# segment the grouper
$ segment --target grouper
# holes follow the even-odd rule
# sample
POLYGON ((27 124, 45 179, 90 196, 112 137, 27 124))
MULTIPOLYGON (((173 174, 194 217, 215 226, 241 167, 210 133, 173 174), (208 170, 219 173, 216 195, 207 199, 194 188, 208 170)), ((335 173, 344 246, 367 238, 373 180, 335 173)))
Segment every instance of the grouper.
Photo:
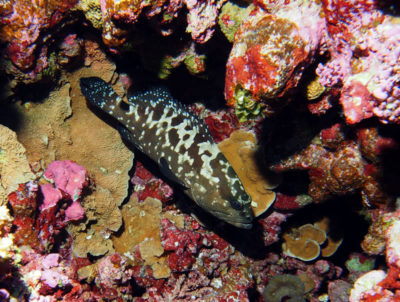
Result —
POLYGON ((145 154, 159 164, 161 172, 171 181, 178 184, 188 196, 202 208, 218 218, 237 227, 248 229, 252 227, 253 213, 251 207, 251 198, 245 191, 241 182, 234 170, 214 141, 204 121, 193 114, 181 103, 175 100, 165 88, 157 87, 149 89, 147 91, 128 95, 128 105, 117 95, 109 84, 97 77, 80 78, 81 91, 91 105, 96 107, 115 118, 118 122, 118 129, 123 139, 145 154))

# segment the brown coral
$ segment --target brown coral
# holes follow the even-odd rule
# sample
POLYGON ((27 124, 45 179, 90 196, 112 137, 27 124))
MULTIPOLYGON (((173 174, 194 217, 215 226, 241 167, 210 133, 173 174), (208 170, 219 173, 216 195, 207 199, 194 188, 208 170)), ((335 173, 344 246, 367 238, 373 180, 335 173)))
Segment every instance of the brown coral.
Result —
POLYGON ((29 103, 24 105, 18 105, 17 109, 22 117, 18 135, 21 141, 26 145, 28 157, 39 169, 58 159, 68 159, 73 160, 87 169, 94 183, 92 195, 86 196, 82 202, 87 217, 83 224, 69 226, 69 231, 74 239, 73 248, 75 254, 84 257, 89 253, 96 256, 114 252, 110 235, 118 230, 122 223, 119 207, 127 195, 130 177, 128 173, 133 163, 133 154, 123 143, 118 131, 99 118, 87 107, 85 98, 80 94, 79 81, 80 77, 87 76, 100 76, 107 81, 115 83, 114 87, 119 93, 122 89, 122 85, 115 80, 119 77, 115 72, 115 65, 109 61, 96 43, 88 41, 85 45, 85 67, 64 75, 64 85, 53 91, 47 99, 40 103, 29 103))
POLYGON ((124 223, 124 229, 122 233, 112 237, 115 248, 118 253, 123 254, 130 252, 134 252, 138 246, 140 254, 146 265, 152 266, 153 271, 154 278, 164 278, 169 277, 170 273, 166 257, 163 257, 164 249, 161 243, 160 234, 160 227, 162 204, 160 200, 148 197, 142 202, 138 202, 137 197, 131 197, 130 201, 122 207, 122 212, 124 223))
POLYGON ((340 237, 338 238, 334 237, 330 234, 330 230, 329 226, 330 222, 330 218, 325 217, 324 218, 314 223, 314 227, 315 226, 326 232, 327 236, 326 240, 321 247, 321 256, 324 257, 329 257, 333 255, 337 250, 340 246, 343 240, 344 239, 340 237))
POLYGON ((4 126, 0 124, 0 206, 6 201, 8 194, 18 189, 18 184, 25 183, 34 179, 35 177, 30 168, 26 155, 26 151, 24 147, 17 139, 16 133, 4 126))
POLYGON ((337 250, 342 242, 342 238, 335 238, 331 236, 329 227, 330 219, 325 217, 313 224, 306 224, 297 228, 293 228, 284 234, 283 237, 285 241, 282 246, 284 253, 292 257, 307 261, 313 260, 317 258, 321 255, 323 257, 331 257, 337 250))
POLYGON ((307 224, 295 229, 294 229, 289 233, 285 233, 283 237, 285 241, 282 246, 284 253, 292 257, 297 258, 304 261, 310 261, 316 259, 320 254, 320 245, 324 243, 326 239, 326 233, 322 230, 315 226, 311 224, 307 224))
POLYGON ((237 130, 231 134, 230 138, 223 141, 218 145, 221 151, 231 164, 241 181, 246 191, 252 197, 252 208, 255 216, 259 216, 267 210, 271 206, 275 199, 276 193, 270 190, 277 186, 270 180, 266 178, 265 173, 259 170, 261 169, 256 157, 256 136, 252 133, 241 130, 237 130))

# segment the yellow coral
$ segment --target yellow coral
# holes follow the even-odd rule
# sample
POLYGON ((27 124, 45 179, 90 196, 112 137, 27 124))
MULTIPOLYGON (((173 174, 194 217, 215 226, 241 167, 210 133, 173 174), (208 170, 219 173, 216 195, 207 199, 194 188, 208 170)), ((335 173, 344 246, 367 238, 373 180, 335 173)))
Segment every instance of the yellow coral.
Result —
POLYGON ((326 238, 326 233, 322 230, 310 224, 306 224, 296 229, 292 229, 290 233, 285 233, 283 237, 285 241, 282 246, 284 253, 292 257, 297 258, 304 261, 311 261, 317 258, 320 254, 320 245, 325 242, 326 238))
POLYGON ((103 21, 101 9, 100 4, 100 0, 80 0, 77 6, 77 9, 83 12, 87 20, 91 22, 94 28, 98 29, 102 29, 103 25, 103 21))
POLYGON ((11 258, 14 253, 13 237, 12 234, 7 234, 9 235, 4 234, 4 228, 11 225, 12 219, 12 218, 9 213, 8 209, 5 205, 1 205, 3 206, 0 206, 0 261, 5 260, 11 258))
POLYGON ((321 85, 319 81, 319 77, 318 75, 315 79, 310 82, 307 86, 307 99, 309 100, 313 100, 317 99, 325 92, 326 88, 322 85, 321 85))
POLYGON ((162 203, 157 199, 148 197, 143 202, 139 202, 136 197, 131 197, 129 201, 122 208, 122 214, 124 222, 124 229, 120 234, 112 236, 113 243, 116 251, 121 254, 134 251, 137 245, 145 264, 151 266, 154 278, 166 278, 170 276, 170 270, 167 263, 167 259, 164 253, 164 249, 161 243, 160 232, 160 227, 162 208, 162 203))
POLYGON ((26 151, 24 147, 17 139, 16 133, 4 126, 0 124, 0 205, 6 202, 8 194, 9 194, 17 189, 20 183, 25 183, 34 179, 35 177, 30 168, 26 155, 26 151))
POLYGON ((342 238, 335 239, 330 236, 329 231, 329 226, 330 220, 325 217, 313 224, 306 224, 299 227, 291 229, 291 230, 283 235, 285 241, 282 246, 284 253, 292 257, 300 259, 304 261, 310 261, 315 259, 321 255, 323 257, 328 257, 334 254, 342 242, 342 238))
POLYGON ((230 138, 223 141, 218 145, 221 151, 230 163, 240 179, 244 187, 245 191, 249 194, 252 199, 252 208, 255 216, 259 216, 267 210, 271 206, 275 199, 275 192, 271 191, 275 186, 260 169, 260 164, 256 157, 256 139, 255 134, 241 130, 239 130, 232 133, 230 138))

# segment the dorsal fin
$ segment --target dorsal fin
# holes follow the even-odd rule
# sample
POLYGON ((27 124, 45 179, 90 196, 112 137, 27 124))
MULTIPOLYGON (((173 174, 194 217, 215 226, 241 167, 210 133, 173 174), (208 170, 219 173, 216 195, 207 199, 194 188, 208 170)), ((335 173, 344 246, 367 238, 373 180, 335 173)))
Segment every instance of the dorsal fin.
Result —
POLYGON ((166 87, 160 86, 155 86, 145 91, 130 92, 128 96, 129 102, 133 104, 142 103, 150 103, 153 107, 160 106, 166 108, 172 107, 175 112, 181 115, 192 123, 192 128, 197 128, 199 132, 203 132, 206 136, 207 134, 212 140, 212 137, 207 126, 202 119, 197 116, 190 111, 185 105, 173 98, 169 91, 166 87))

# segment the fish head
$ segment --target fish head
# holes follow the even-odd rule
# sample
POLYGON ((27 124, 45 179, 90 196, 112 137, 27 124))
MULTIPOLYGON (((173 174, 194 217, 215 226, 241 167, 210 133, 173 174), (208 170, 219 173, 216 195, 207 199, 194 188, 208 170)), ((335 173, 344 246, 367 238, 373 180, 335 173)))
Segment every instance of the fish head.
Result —
POLYGON ((249 195, 243 191, 238 194, 226 193, 219 189, 210 190, 200 196, 193 196, 196 201, 200 205, 210 213, 216 217, 236 227, 248 229, 252 228, 252 223, 254 216, 251 206, 251 199, 249 195))
POLYGON ((109 84, 100 78, 96 77, 88 77, 86 78, 80 78, 80 86, 82 94, 86 97, 87 101, 92 105, 100 108, 104 110, 107 108, 109 112, 108 105, 112 104, 115 105, 121 100, 109 84))

